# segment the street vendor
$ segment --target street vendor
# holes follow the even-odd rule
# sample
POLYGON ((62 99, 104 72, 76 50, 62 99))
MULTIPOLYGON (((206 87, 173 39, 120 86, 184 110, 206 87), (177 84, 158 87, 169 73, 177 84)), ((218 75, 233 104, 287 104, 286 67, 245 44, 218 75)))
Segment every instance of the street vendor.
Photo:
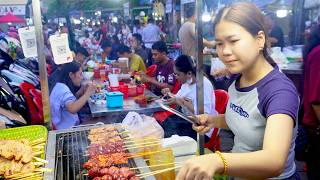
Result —
POLYGON ((225 114, 214 116, 204 114, 198 116, 201 125, 193 125, 194 130, 202 134, 206 132, 213 127, 228 129, 234 133, 234 145, 231 153, 222 153, 218 151, 213 154, 204 155, 195 157, 188 160, 180 170, 177 178, 178 180, 191 179, 212 179, 212 176, 219 174, 246 179, 265 179, 269 178, 278 179, 300 179, 296 171, 296 167, 294 159, 295 155, 294 147, 298 124, 297 123, 299 104, 299 99, 297 91, 293 84, 277 67, 273 67, 270 63, 272 60, 268 54, 267 47, 268 35, 264 27, 264 18, 260 10, 254 5, 248 2, 241 2, 222 9, 217 15, 215 21, 215 32, 217 52, 219 57, 234 76, 234 81, 229 88, 228 91, 230 97, 225 114))
POLYGON ((80 87, 82 79, 82 70, 81 65, 77 62, 73 61, 62 66, 59 76, 58 81, 55 85, 50 95, 50 99, 51 115, 53 126, 56 129, 67 129, 73 126, 79 125, 80 121, 77 113, 85 105, 89 98, 95 91, 96 86, 92 83, 89 83, 81 88, 76 93, 76 87, 80 87))

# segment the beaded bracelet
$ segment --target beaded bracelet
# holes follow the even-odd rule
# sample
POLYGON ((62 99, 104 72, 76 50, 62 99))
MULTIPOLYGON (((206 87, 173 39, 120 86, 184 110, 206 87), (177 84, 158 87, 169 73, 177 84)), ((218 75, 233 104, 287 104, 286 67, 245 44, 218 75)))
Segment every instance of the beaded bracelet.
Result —
POLYGON ((222 174, 222 175, 226 175, 227 174, 228 164, 226 160, 220 151, 215 151, 216 154, 220 157, 223 162, 224 166, 224 170, 222 174))

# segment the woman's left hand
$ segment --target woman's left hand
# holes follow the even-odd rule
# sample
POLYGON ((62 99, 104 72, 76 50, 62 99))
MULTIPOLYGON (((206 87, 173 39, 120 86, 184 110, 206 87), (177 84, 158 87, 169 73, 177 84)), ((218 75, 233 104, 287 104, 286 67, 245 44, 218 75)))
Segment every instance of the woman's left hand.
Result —
POLYGON ((195 157, 192 158, 185 162, 183 166, 180 170, 176 178, 176 180, 212 180, 212 177, 217 173, 219 164, 217 163, 222 163, 223 168, 223 164, 221 160, 217 158, 217 155, 213 154, 209 154, 207 155, 203 155, 195 157))

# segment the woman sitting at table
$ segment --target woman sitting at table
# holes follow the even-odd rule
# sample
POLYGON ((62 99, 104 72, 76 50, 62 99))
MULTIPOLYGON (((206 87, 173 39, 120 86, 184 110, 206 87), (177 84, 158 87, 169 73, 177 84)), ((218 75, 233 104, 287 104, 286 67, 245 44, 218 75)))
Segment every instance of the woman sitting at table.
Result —
MULTIPOLYGON (((132 52, 130 48, 127 46, 123 45, 121 46, 120 46, 118 50, 118 54, 120 58, 128 58, 129 62, 129 71, 134 72, 134 71, 141 72, 146 72, 146 67, 144 62, 142 58, 138 55, 132 52)), ((113 65, 118 66, 122 66, 118 63, 114 63, 113 65)))
MULTIPOLYGON (((197 105, 197 97, 196 74, 196 67, 193 61, 189 56, 185 55, 181 55, 176 59, 174 67, 174 72, 177 80, 179 80, 182 84, 181 88, 176 95, 173 95, 168 88, 163 89, 161 93, 172 98, 167 101, 171 104, 174 103, 180 106, 183 113, 187 115, 195 114, 198 108, 197 105)), ((176 134, 183 136, 189 136, 196 139, 196 132, 192 130, 192 124, 182 119, 177 116, 171 116, 162 124, 165 132, 166 137, 176 134)), ((214 89, 210 81, 204 75, 203 82, 204 108, 204 112, 213 116, 217 114, 215 107, 215 102, 214 89)), ((206 135, 210 136, 211 132, 206 135)))
POLYGON ((81 65, 77 62, 73 61, 62 66, 61 72, 59 76, 58 81, 52 90, 50 97, 50 102, 52 122, 55 129, 67 129, 80 123, 79 118, 77 113, 86 103, 89 98, 95 91, 95 87, 96 87, 93 83, 89 83, 78 90, 80 91, 75 92, 76 87, 80 87, 82 79, 83 79, 82 74, 82 70, 81 65))

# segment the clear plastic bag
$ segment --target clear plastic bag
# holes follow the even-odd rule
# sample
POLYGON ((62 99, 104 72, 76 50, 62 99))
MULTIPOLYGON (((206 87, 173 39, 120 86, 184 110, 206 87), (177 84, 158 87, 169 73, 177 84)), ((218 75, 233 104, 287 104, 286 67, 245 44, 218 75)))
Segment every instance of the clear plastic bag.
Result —
POLYGON ((143 115, 139 115, 138 113, 134 112, 129 112, 125 118, 122 123, 125 126, 127 126, 132 138, 149 138, 162 139, 164 136, 164 131, 162 128, 154 118, 149 116, 143 115))

